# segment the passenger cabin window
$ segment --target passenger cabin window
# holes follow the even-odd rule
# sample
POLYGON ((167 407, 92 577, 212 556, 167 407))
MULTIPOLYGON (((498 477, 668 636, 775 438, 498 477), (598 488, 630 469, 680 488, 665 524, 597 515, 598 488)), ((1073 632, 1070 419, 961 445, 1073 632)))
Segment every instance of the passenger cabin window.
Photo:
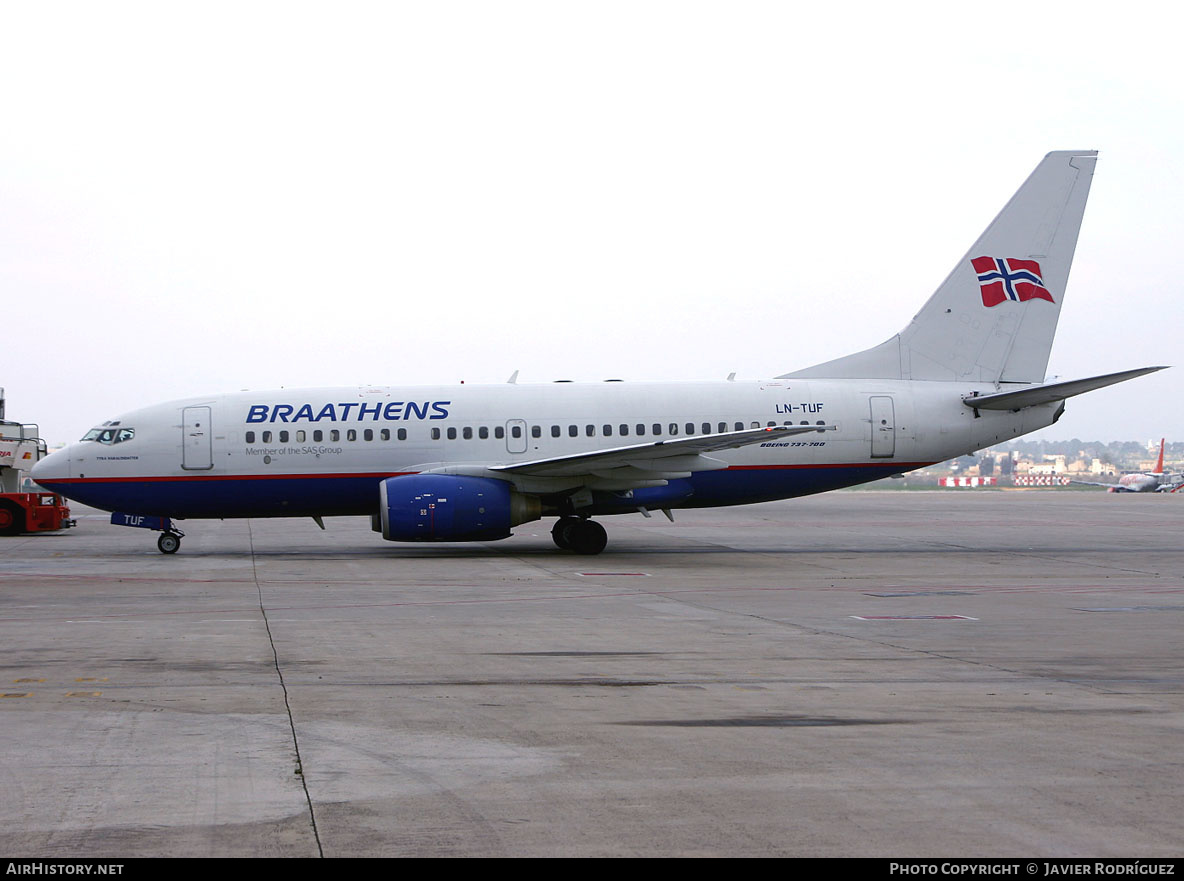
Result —
POLYGON ((554 438, 559 438, 561 435, 561 427, 557 425, 551 425, 551 436, 554 438))
POLYGON ((251 444, 255 443, 255 431, 247 431, 245 434, 246 443, 251 444))

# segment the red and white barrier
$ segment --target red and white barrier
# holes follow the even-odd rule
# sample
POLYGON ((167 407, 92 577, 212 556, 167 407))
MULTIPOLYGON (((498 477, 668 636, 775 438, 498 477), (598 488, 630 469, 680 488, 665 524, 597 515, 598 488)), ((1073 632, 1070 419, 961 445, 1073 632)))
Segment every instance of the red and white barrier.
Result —
POLYGON ((1068 486, 1071 482, 1069 477, 1062 475, 1041 474, 1029 475, 1014 475, 1014 485, 1019 486, 1068 486))

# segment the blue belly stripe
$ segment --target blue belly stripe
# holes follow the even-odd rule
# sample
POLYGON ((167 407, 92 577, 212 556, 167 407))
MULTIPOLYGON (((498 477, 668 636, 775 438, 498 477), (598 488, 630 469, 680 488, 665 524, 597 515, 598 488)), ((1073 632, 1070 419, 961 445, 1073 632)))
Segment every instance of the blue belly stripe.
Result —
MULTIPOLYGON (((378 510, 380 481, 409 472, 388 472, 357 474, 236 476, 212 475, 110 479, 77 478, 42 482, 46 489, 57 492, 77 502, 100 509, 183 519, 303 516, 370 515, 378 510)), ((755 503, 812 494, 863 483, 932 463, 894 463, 775 466, 739 466, 717 471, 701 472, 663 487, 633 490, 632 494, 597 492, 593 514, 626 513, 641 507, 709 507, 755 503)))

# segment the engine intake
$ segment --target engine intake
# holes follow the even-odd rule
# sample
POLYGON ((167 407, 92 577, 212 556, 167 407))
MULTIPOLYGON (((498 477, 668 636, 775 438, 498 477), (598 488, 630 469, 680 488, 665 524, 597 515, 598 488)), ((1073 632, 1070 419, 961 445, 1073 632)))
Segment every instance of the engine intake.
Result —
POLYGON ((511 526, 541 518, 541 505, 538 498, 513 491, 508 483, 496 479, 436 474, 420 474, 386 478, 380 485, 380 525, 383 538, 392 541, 487 541, 509 537, 511 526))

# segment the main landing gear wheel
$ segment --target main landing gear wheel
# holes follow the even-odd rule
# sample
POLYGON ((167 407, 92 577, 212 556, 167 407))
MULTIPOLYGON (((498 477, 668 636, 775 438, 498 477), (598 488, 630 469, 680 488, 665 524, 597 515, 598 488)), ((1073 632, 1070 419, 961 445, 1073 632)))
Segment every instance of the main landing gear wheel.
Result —
POLYGON ((168 554, 172 554, 176 553, 180 546, 181 536, 175 533, 169 532, 165 532, 158 538, 157 545, 161 553, 168 554))
POLYGON ((571 545, 569 535, 572 528, 581 522, 577 517, 561 517, 554 525, 551 532, 553 540, 557 547, 564 550, 571 550, 571 545))
POLYGON ((556 545, 562 549, 570 550, 583 555, 595 555, 601 553, 607 545, 607 535, 603 527, 594 521, 571 517, 560 518, 552 529, 552 537, 556 545))

